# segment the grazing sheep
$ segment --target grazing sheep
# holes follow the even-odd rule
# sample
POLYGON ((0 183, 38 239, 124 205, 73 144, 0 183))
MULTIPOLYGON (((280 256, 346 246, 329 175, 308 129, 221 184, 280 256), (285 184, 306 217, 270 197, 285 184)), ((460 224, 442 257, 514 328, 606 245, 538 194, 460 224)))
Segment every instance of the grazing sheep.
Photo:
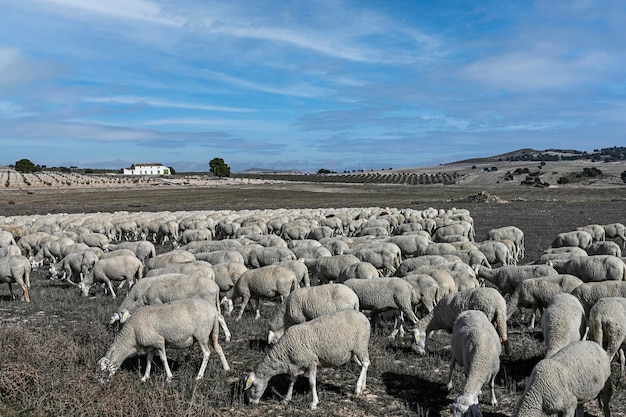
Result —
POLYGON ((507 303, 507 321, 520 307, 532 309, 532 315, 529 327, 534 328, 536 315, 535 314, 536 310, 542 313, 543 309, 547 308, 551 300, 556 294, 563 293, 569 293, 584 282, 580 278, 567 274, 560 274, 555 276, 549 276, 533 278, 522 281, 518 286, 507 303))
POLYGON ((558 275, 557 270, 548 265, 508 265, 493 269, 490 269, 480 265, 476 265, 474 269, 478 278, 483 278, 497 287, 504 294, 512 294, 520 283, 526 279, 544 276, 554 276, 558 275))
POLYGON ((51 279, 58 278, 59 272, 63 272, 62 280, 66 279, 71 282, 74 282, 73 277, 77 281, 81 281, 89 272, 99 260, 98 256, 91 251, 87 250, 87 251, 75 253, 70 253, 58 262, 50 265, 49 271, 51 275, 51 279))
POLYGON ((323 315, 346 309, 351 309, 359 311, 359 299, 356 293, 347 286, 339 284, 325 284, 320 286, 300 288, 293 291, 280 306, 269 323, 268 343, 272 343, 280 339, 286 330, 293 325, 314 319, 323 315))
POLYGON ((583 256, 565 260, 554 260, 548 263, 561 273, 565 273, 575 275, 585 282, 595 282, 609 280, 622 281, 626 281, 626 264, 618 257, 607 255, 596 255, 592 256, 583 256))
POLYGON ((178 249, 160 254, 152 258, 146 260, 145 265, 147 271, 154 269, 166 267, 168 265, 174 263, 182 263, 195 261, 196 257, 192 253, 185 250, 178 249))
POLYGON ((111 317, 110 324, 114 323, 118 320, 123 324, 139 308, 146 305, 163 304, 171 302, 175 300, 191 298, 202 298, 214 304, 218 314, 217 319, 225 334, 225 340, 230 342, 231 334, 220 310, 220 288, 211 278, 202 276, 191 276, 179 273, 170 273, 142 279, 131 288, 115 314, 111 317))
POLYGON ((275 344, 267 355, 247 377, 245 388, 247 397, 251 403, 257 404, 267 387, 269 380, 275 375, 288 373, 290 377, 290 383, 284 401, 291 401, 294 385, 298 375, 307 374, 312 394, 311 409, 316 409, 319 402, 316 386, 317 367, 322 366, 341 366, 352 358, 362 367, 355 389, 355 397, 361 396, 366 387, 367 370, 370 364, 368 349, 370 334, 370 322, 362 313, 352 310, 343 310, 335 313, 323 315, 313 320, 292 326, 287 330, 282 338, 275 344))
POLYGON ((30 302, 29 292, 30 284, 30 280, 31 264, 27 257, 20 255, 9 255, 4 257, 0 258, 0 282, 4 282, 8 284, 11 297, 15 299, 13 292, 12 285, 13 283, 17 283, 22 288, 23 294, 21 301, 30 302))
POLYGON ((194 256, 196 260, 203 261, 207 262, 211 264, 217 264, 227 262, 238 262, 244 265, 245 261, 244 256, 239 251, 233 250, 218 250, 216 251, 195 253, 194 256))
POLYGON ((578 230, 576 231, 566 232, 558 234, 551 244, 552 248, 564 247, 565 246, 579 247, 584 249, 591 245, 593 238, 588 232, 578 230))
POLYGON ((458 262, 450 262, 437 266, 437 268, 448 272, 452 277, 455 283, 457 291, 462 291, 468 289, 480 287, 480 284, 472 267, 460 261, 458 262))
POLYGON ((400 249, 403 257, 406 258, 414 256, 417 252, 421 253, 430 242, 430 237, 428 237, 417 235, 397 235, 389 237, 386 241, 396 244, 400 249))
POLYGON ((308 269, 306 265, 300 260, 290 260, 278 262, 274 265, 284 266, 289 268, 295 273, 298 284, 298 287, 303 286, 310 287, 310 282, 308 269))
POLYGON ((110 242, 109 238, 105 235, 100 233, 81 233, 77 239, 77 243, 84 243, 91 247, 98 247, 106 251, 110 242))
POLYGON ((118 249, 129 249, 135 253, 135 256, 145 264, 145 263, 148 258, 152 258, 156 256, 156 251, 155 247, 151 242, 143 241, 138 241, 136 242, 121 242, 117 244, 109 244, 108 249, 111 251, 118 249))
POLYGON ((98 258, 103 259, 114 257, 117 256, 134 256, 136 257, 135 253, 129 249, 117 249, 109 252, 105 252, 98 258))
POLYGON ((288 247, 278 247, 275 246, 271 247, 262 247, 251 251, 248 258, 249 266, 253 268, 257 268, 274 264, 279 262, 292 260, 296 260, 296 255, 288 247))
POLYGON ((4 230, 0 230, 0 248, 5 247, 12 245, 16 245, 15 239, 12 233, 9 232, 4 230))
POLYGON ((146 306, 138 309, 122 328, 104 357, 98 361, 100 371, 108 373, 109 378, 113 376, 126 358, 139 354, 147 353, 147 363, 145 372, 141 380, 146 381, 150 375, 151 365, 155 351, 159 354, 167 375, 167 380, 171 380, 173 376, 168 363, 165 347, 182 348, 191 346, 195 340, 203 352, 203 359, 196 380, 203 378, 210 354, 209 342, 219 357, 224 371, 230 369, 221 347, 218 342, 218 330, 217 311, 211 302, 197 298, 174 301, 168 304, 146 306))
POLYGON ((478 250, 482 252, 485 256, 489 264, 494 265, 498 264, 502 266, 505 265, 513 265, 516 263, 513 255, 509 249, 506 244, 500 241, 484 241, 476 244, 478 250))
POLYGON ((289 295, 291 291, 298 287, 297 280, 294 272, 289 268, 283 266, 273 265, 270 265, 248 270, 241 275, 235 284, 232 299, 242 298, 242 302, 236 320, 240 320, 250 299, 257 299, 257 305, 255 311, 255 319, 260 319, 260 304, 261 298, 271 298, 281 296, 283 299, 289 295))
POLYGON ((418 255, 441 255, 454 254, 457 250, 455 246, 449 243, 431 243, 424 248, 423 252, 415 253, 418 255))
POLYGON ((424 317, 412 331, 414 336, 413 350, 422 355, 426 353, 428 337, 432 331, 442 329, 450 333, 453 329, 454 322, 460 313, 467 310, 478 310, 483 312, 495 327, 501 343, 505 345, 505 353, 509 355, 509 347, 506 320, 506 302, 498 290, 491 288, 481 287, 462 291, 444 296, 435 307, 431 313, 424 317))
POLYGON ((609 404, 612 393, 610 379, 610 362, 608 356, 597 343, 590 341, 579 341, 566 346, 550 358, 539 361, 534 367, 523 395, 516 407, 513 417, 530 417, 556 415, 571 416, 583 414, 582 404, 599 396, 602 403, 605 417, 610 416, 609 404))
POLYGON ((576 230, 580 231, 584 231, 588 233, 592 236, 594 242, 598 242, 605 241, 605 234, 606 234, 604 229, 601 225, 597 224, 591 224, 586 226, 576 227, 576 230))
POLYGON ((437 269, 429 267, 420 267, 411 274, 425 274, 430 276, 435 279, 439 286, 439 296, 442 297, 450 293, 457 292, 456 284, 453 278, 448 271, 444 270, 437 269))
POLYGON ((512 255, 517 259, 523 259, 525 255, 525 243, 524 234, 522 230, 514 226, 506 226, 492 229, 488 232, 487 237, 490 240, 500 241, 507 240, 514 242, 515 246, 515 253, 512 255))
POLYGON ((419 302, 416 307, 420 309, 423 314, 427 314, 434 309, 435 305, 439 302, 440 298, 444 295, 437 281, 431 276, 427 274, 411 274, 401 278, 402 279, 408 282, 415 288, 419 302))
POLYGON ((378 278, 380 276, 379 271, 375 266, 368 262, 362 261, 350 265, 343 269, 340 273, 336 281, 338 283, 342 283, 351 278, 364 279, 378 278))
POLYGON ((177 246, 184 245, 194 241, 207 241, 213 239, 213 233, 210 229, 204 228, 197 229, 187 229, 180 233, 177 242, 177 246))
POLYGON ((413 271, 421 267, 427 266, 428 267, 433 267, 447 263, 449 261, 441 255, 423 255, 411 258, 405 259, 399 266, 396 270, 394 274, 395 276, 400 277, 407 275, 413 271))
POLYGON ((16 245, 9 245, 4 247, 0 247, 0 258, 5 257, 9 255, 21 255, 22 253, 20 248, 16 245))
POLYGON ((626 297, 626 282, 622 281, 603 281, 599 282, 595 282, 583 283, 570 292, 581 302, 587 316, 589 316, 590 310, 600 299, 608 297, 626 297))
MULTIPOLYGON (((361 310, 370 310, 376 313, 394 309, 400 310, 414 324, 419 322, 412 308, 420 302, 417 292, 411 283, 401 278, 393 277, 388 278, 366 279, 352 279, 346 280, 343 284, 347 286, 357 294, 361 310)), ((403 333, 402 318, 397 324, 390 337, 392 338, 396 336, 398 332, 403 333)))
POLYGON ((477 249, 467 249, 463 250, 458 250, 453 254, 459 257, 463 262, 471 266, 476 265, 481 265, 487 268, 492 268, 492 267, 487 258, 483 252, 477 249))
POLYGON ((332 252, 326 247, 322 246, 316 247, 309 246, 311 247, 296 247, 291 250, 297 259, 314 259, 316 258, 332 256, 332 252))
POLYGON ((570 343, 584 339, 587 327, 587 321, 583 307, 576 297, 568 293, 561 293, 554 296, 545 310, 542 316, 542 330, 547 350, 545 357, 548 358, 552 356, 559 350, 570 343))
POLYGON ((622 253, 620 246, 616 243, 611 241, 604 241, 598 242, 593 243, 588 247, 586 249, 587 254, 591 256, 596 255, 610 255, 620 257, 622 253))
POLYGON ((453 372, 456 362, 460 362, 464 369, 466 380, 462 394, 457 397, 451 407, 453 417, 463 417, 471 405, 478 405, 478 400, 483 384, 490 383, 491 400, 490 404, 495 407, 498 403, 495 394, 495 378, 499 371, 501 348, 498 334, 484 313, 474 310, 468 310, 459 314, 454 324, 451 339, 451 357, 447 385, 448 390, 451 390, 453 372))
POLYGON ((323 257, 315 259, 305 259, 304 261, 311 275, 316 278, 319 284, 322 284, 337 280, 341 271, 351 264, 361 262, 361 260, 355 256, 350 254, 345 254, 341 255, 335 255, 328 257, 323 257))
POLYGON ((79 284, 79 288, 84 296, 88 296, 90 288, 97 280, 105 283, 110 291, 113 298, 116 298, 111 281, 124 281, 128 282, 128 287, 130 290, 136 278, 138 280, 143 276, 143 265, 137 257, 125 256, 120 256, 111 258, 98 260, 89 273, 85 275, 83 279, 79 284))
POLYGON ((622 248, 626 249, 626 226, 621 223, 613 223, 609 224, 601 225, 605 231, 606 238, 619 238, 622 242, 622 248))
POLYGON ((149 270, 144 277, 151 277, 171 273, 177 273, 192 276, 200 276, 215 280, 215 273, 211 264, 205 261, 198 260, 184 263, 174 263, 161 268, 149 270))
POLYGON ((581 255, 575 252, 569 252, 547 253, 543 253, 540 257, 529 263, 530 264, 535 265, 548 264, 553 260, 565 260, 574 258, 580 256, 588 256, 586 252, 582 251, 585 252, 581 255))
POLYGON ((402 261, 402 254, 400 248, 392 242, 377 242, 374 244, 368 244, 359 248, 351 253, 364 262, 369 262, 380 271, 387 275, 394 273, 402 261))
POLYGON ((622 297, 607 297, 599 300, 591 309, 589 313, 589 339, 594 341, 604 347, 611 361, 619 351, 621 372, 622 376, 624 375, 626 359, 624 352, 624 343, 626 340, 626 298, 622 297))

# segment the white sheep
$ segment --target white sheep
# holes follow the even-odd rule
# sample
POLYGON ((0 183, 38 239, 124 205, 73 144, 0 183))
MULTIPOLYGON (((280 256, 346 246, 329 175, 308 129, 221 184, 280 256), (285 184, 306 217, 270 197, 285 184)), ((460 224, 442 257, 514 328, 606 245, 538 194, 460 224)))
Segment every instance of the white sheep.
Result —
MULTIPOLYGON (((420 299, 414 286, 410 283, 401 278, 393 277, 386 278, 366 279, 352 279, 346 280, 343 284, 347 286, 357 294, 361 310, 370 310, 376 313, 391 310, 399 310, 409 319, 411 323, 415 324, 419 321, 412 308, 420 303, 420 299)), ((398 332, 403 333, 402 322, 402 317, 397 323, 390 337, 392 338, 396 336, 398 332)))
POLYGON ((616 243, 612 241, 603 241, 599 242, 595 242, 586 248, 587 255, 611 255, 615 256, 620 257, 622 253, 620 246, 616 243))
POLYGON ((145 263, 148 258, 152 258, 156 256, 156 250, 155 246, 151 242, 143 241, 137 241, 135 242, 121 242, 117 244, 109 244, 108 249, 111 251, 118 249, 129 249, 135 253, 136 257, 144 263, 145 263))
POLYGON ((145 372, 141 380, 146 381, 150 375, 151 365, 155 352, 157 352, 165 368, 167 379, 171 380, 173 376, 168 363, 165 348, 183 348, 191 346, 196 341, 199 345, 203 354, 203 359, 196 379, 202 379, 207 365, 210 353, 209 342, 219 357, 224 371, 230 369, 221 347, 218 342, 218 328, 217 312, 213 304, 205 300, 195 298, 175 301, 168 304, 146 306, 138 309, 122 328, 105 355, 98 362, 100 371, 107 373, 109 378, 114 375, 126 358, 139 354, 147 353, 147 363, 145 372))
POLYGON ((49 270, 52 279, 57 278, 60 272, 63 272, 62 280, 66 279, 71 282, 73 282, 72 278, 79 278, 80 282, 84 278, 99 260, 98 256, 90 250, 80 252, 70 253, 58 262, 50 265, 49 270))
POLYGON ((544 276, 554 276, 558 275, 558 271, 548 265, 506 265, 498 268, 490 269, 480 265, 476 265, 474 269, 478 278, 483 278, 497 287, 504 294, 512 294, 520 283, 526 279, 544 276))
POLYGON ((622 248, 626 249, 626 226, 621 223, 613 223, 609 224, 602 225, 605 231, 606 238, 619 238, 622 242, 622 248))
POLYGON ((593 241, 596 242, 604 241, 605 240, 605 236, 606 234, 604 229, 601 225, 597 224, 589 224, 591 225, 580 226, 582 227, 577 227, 576 230, 580 230, 588 232, 593 238, 593 241))
POLYGON ((452 332, 454 323, 460 313, 467 310, 478 310, 483 312, 494 325, 499 336, 500 342, 505 346, 505 352, 509 355, 509 347, 506 320, 506 301, 497 289, 480 287, 462 291, 444 296, 430 313, 419 321, 418 325, 412 330, 414 338, 413 350, 422 355, 426 353, 428 337, 435 330, 443 329, 449 333, 452 332))
POLYGON ((270 247, 262 247, 251 251, 248 258, 249 266, 253 268, 270 265, 283 261, 296 260, 296 255, 288 247, 281 247, 274 246, 270 247))
POLYGON ((345 254, 341 255, 335 255, 328 257, 323 257, 315 259, 304 259, 305 264, 308 268, 310 274, 317 279, 318 283, 322 284, 337 280, 342 270, 348 266, 355 263, 361 262, 361 260, 355 256, 350 254, 345 254))
POLYGON ((423 313, 426 314, 433 310, 435 306, 443 296, 444 294, 435 278, 427 274, 410 274, 402 278, 400 278, 408 282, 415 288, 419 302, 416 307, 420 308, 423 313))
POLYGON ((14 299, 15 297, 13 293, 12 284, 17 283, 21 287, 23 292, 22 301, 30 302, 29 292, 30 284, 30 280, 31 264, 27 257, 20 255, 9 255, 4 257, 0 258, 0 282, 4 282, 8 284, 11 297, 14 299))
POLYGON ((501 241, 505 240, 509 240, 515 243, 515 251, 514 256, 517 260, 524 258, 525 254, 525 240, 523 231, 515 226, 503 226, 505 227, 495 228, 488 231, 487 238, 490 240, 501 241))
POLYGON ((485 256, 487 260, 492 266, 496 264, 505 265, 512 265, 516 263, 515 259, 508 246, 504 242, 498 241, 484 241, 482 242, 476 243, 477 249, 481 251, 485 256))
POLYGON ((256 300, 257 304, 255 311, 255 319, 260 319, 260 306, 261 298, 271 298, 279 296, 284 300, 291 292, 298 287, 297 279, 294 272, 289 268, 283 266, 273 265, 269 265, 258 268, 245 271, 239 278, 235 284, 233 291, 233 300, 242 297, 242 302, 236 320, 240 320, 250 299, 256 300))
POLYGON ((582 404, 599 396, 603 405, 604 417, 610 416, 609 404, 612 393, 610 379, 610 364, 609 357, 597 343, 590 341, 579 341, 566 346, 550 358, 539 361, 534 367, 522 397, 516 407, 513 417, 535 417, 557 415, 572 417, 576 414, 582 416, 582 404))
POLYGON ((533 278, 528 279, 521 282, 511 296, 507 303, 507 320, 521 307, 531 309, 532 313, 531 321, 529 327, 534 329, 536 314, 534 313, 538 310, 540 315, 549 304, 551 300, 556 294, 563 293, 569 293, 584 282, 580 278, 567 274, 560 274, 555 276, 549 276, 533 278))
POLYGON ((196 298, 201 298, 211 302, 215 307, 218 314, 217 319, 225 334, 225 340, 230 342, 231 334, 220 309, 220 288, 211 278, 203 276, 191 276, 179 273, 170 273, 141 279, 131 288, 115 314, 111 317, 110 324, 114 323, 118 320, 123 324, 138 309, 146 305, 165 304, 179 299, 196 298))
POLYGON ((351 278, 364 279, 378 278, 380 276, 379 271, 375 266, 368 262, 363 261, 352 264, 348 266, 342 270, 337 278, 336 283, 342 283, 351 278))
POLYGON ((370 263, 385 275, 393 274, 402 261, 402 253, 400 249, 396 244, 389 242, 375 242, 360 247, 352 252, 361 261, 370 263))
POLYGON ((116 298, 111 281, 126 281, 130 290, 135 280, 139 280, 143 274, 143 265, 137 257, 132 256, 119 256, 111 258, 102 259, 95 263, 90 272, 84 276, 78 287, 84 296, 88 296, 90 288, 96 281, 100 281, 106 284, 111 293, 112 297, 116 298))
POLYGON ((587 321, 583 307, 576 297, 568 293, 561 293, 554 296, 543 313, 542 318, 542 330, 547 350, 545 356, 547 358, 551 357, 559 350, 570 343, 584 339, 587 328, 587 321))
POLYGON ((406 259, 399 265, 394 274, 395 276, 400 277, 407 275, 413 271, 421 267, 431 267, 438 266, 449 262, 447 259, 440 255, 423 255, 406 259))
POLYGON ((292 291, 275 313, 269 323, 268 343, 273 343, 280 339, 286 330, 293 325, 314 319, 323 315, 346 309, 359 310, 359 299, 356 293, 347 286, 339 284, 326 284, 318 286, 300 288, 292 291))
POLYGON ((216 251, 195 253, 194 255, 196 260, 199 260, 207 262, 211 264, 215 264, 227 262, 238 262, 244 265, 245 261, 244 256, 239 251, 235 250, 218 250, 216 251))
POLYGON ((184 250, 180 249, 176 249, 171 251, 160 254, 156 256, 145 261, 145 267, 147 271, 153 269, 162 268, 170 264, 175 263, 182 263, 195 261, 196 257, 191 252, 184 250))
POLYGON ((451 407, 453 417, 463 417, 471 405, 477 405, 482 386, 489 382, 491 395, 490 402, 491 406, 497 406, 498 402, 495 393, 495 378, 499 371, 501 348, 498 334, 483 311, 469 310, 459 314, 454 324, 451 339, 451 357, 447 385, 448 390, 452 390, 452 380, 453 372, 456 362, 461 363, 464 369, 466 380, 462 394, 457 397, 451 407))
POLYGON ((626 282, 622 281, 603 281, 599 282, 582 283, 571 292, 581 303, 588 317, 591 309, 600 299, 608 297, 626 297, 626 282))
POLYGON ((247 397, 251 403, 257 404, 267 387, 269 381, 273 376, 287 373, 290 377, 290 383, 284 401, 291 401, 294 386, 298 375, 307 374, 312 395, 311 409, 316 409, 319 402, 316 386, 317 369, 320 365, 338 367, 353 358, 362 368, 355 388, 355 397, 359 397, 366 388, 367 370, 370 364, 368 349, 370 334, 370 322, 361 312, 353 310, 343 310, 335 313, 324 315, 313 320, 292 326, 286 331, 284 335, 272 348, 266 356, 247 377, 245 388, 247 397))
POLYGON ((555 238, 551 244, 552 248, 564 247, 565 246, 579 247, 584 249, 591 245, 593 241, 593 237, 587 232, 580 230, 574 231, 559 233, 555 238))
POLYGON ((607 297, 599 300, 591 309, 589 313, 589 329, 588 338, 605 347, 607 353, 612 361, 618 351, 622 376, 624 375, 626 359, 624 352, 624 343, 626 340, 626 298, 622 297, 607 297))
POLYGON ((592 256, 583 256, 565 260, 556 260, 550 261, 549 265, 553 266, 559 273, 565 273, 575 275, 585 282, 595 282, 609 280, 622 281, 626 281, 626 264, 618 257, 607 255, 596 255, 592 256))

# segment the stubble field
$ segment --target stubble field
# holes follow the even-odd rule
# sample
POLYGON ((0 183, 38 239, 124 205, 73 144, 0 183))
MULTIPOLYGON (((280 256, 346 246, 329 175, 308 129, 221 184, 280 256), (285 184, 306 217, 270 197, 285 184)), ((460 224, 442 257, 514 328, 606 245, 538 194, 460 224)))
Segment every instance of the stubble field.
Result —
MULTIPOLYGON (((274 378, 258 407, 245 405, 242 391, 244 378, 265 355, 267 324, 275 305, 269 302, 262 305, 262 318, 256 322, 248 310, 240 322, 227 319, 233 338, 231 342, 220 341, 232 370, 224 373, 213 353, 203 381, 193 380, 202 359, 198 348, 168 351, 175 380, 166 384, 164 370, 158 365, 147 383, 138 379, 146 358, 127 360, 109 384, 102 385, 96 380, 95 363, 108 349, 117 331, 107 323, 123 297, 114 300, 100 292, 93 298, 83 298, 67 283, 49 279, 47 271, 39 270, 32 273, 31 304, 10 300, 6 286, 0 286, 0 352, 0 415, 7 416, 206 416, 263 416, 267 415, 368 416, 390 415, 423 416, 449 416, 449 404, 461 391, 464 381, 461 369, 455 370, 454 389, 449 393, 445 387, 449 359, 448 334, 437 334, 429 355, 420 358, 411 351, 408 340, 387 340, 388 329, 373 335, 370 342, 371 366, 368 373, 368 393, 360 399, 351 398, 359 371, 355 363, 318 372, 319 410, 309 411, 310 395, 306 378, 298 379, 293 401, 287 405, 279 403, 288 383, 285 377, 274 378)), ((622 187, 602 188, 573 187, 541 189, 513 187, 488 191, 509 202, 505 204, 467 203, 463 199, 484 190, 480 187, 313 184, 233 184, 229 187, 89 190, 2 192, 0 216, 29 214, 134 211, 226 210, 327 207, 468 208, 474 218, 478 240, 483 240, 488 229, 514 224, 526 234, 526 263, 539 256, 557 234, 590 223, 626 222, 626 189, 622 187)), ((523 391, 528 376, 543 352, 541 332, 526 330, 518 316, 510 324, 511 355, 503 358, 496 389, 499 405, 495 407, 480 403, 484 416, 510 416, 523 391)), ((612 403, 613 416, 626 415, 626 398, 619 382, 612 403)), ((594 403, 586 406, 587 415, 600 416, 601 412, 594 403)), ((172 246, 160 246, 158 252, 170 250, 172 246)))

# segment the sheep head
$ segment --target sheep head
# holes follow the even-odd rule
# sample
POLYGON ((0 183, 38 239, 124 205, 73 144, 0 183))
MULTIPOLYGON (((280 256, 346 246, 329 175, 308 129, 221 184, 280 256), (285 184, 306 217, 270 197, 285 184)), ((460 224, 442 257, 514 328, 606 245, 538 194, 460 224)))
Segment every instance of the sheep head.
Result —
POLYGON ((482 413, 478 407, 478 400, 477 396, 471 395, 461 395, 456 398, 450 408, 453 416, 456 417, 482 417, 482 413))

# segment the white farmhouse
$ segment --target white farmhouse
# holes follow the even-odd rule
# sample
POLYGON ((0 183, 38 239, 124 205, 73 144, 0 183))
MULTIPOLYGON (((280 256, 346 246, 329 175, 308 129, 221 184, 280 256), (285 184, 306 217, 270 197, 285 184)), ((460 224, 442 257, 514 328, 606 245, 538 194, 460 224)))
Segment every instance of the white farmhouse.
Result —
POLYGON ((128 168, 123 168, 123 175, 170 175, 172 170, 168 167, 164 166, 160 163, 137 163, 132 165, 128 168))

